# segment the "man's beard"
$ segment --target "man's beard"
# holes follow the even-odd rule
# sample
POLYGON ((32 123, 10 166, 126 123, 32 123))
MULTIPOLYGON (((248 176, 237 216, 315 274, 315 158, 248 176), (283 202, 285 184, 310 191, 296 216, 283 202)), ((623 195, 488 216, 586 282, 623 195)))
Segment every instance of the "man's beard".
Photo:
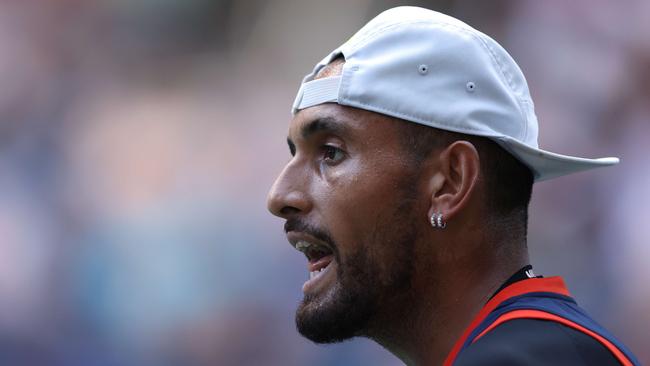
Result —
MULTIPOLYGON (((413 211, 415 203, 413 190, 404 191, 400 203, 392 213, 386 217, 387 221, 379 224, 367 243, 358 247, 356 252, 342 259, 337 249, 334 254, 337 265, 337 282, 320 294, 306 294, 296 312, 296 325, 300 334, 317 343, 336 343, 357 336, 369 336, 368 331, 384 303, 400 295, 406 294, 410 289, 413 267, 415 241, 418 235, 413 211), (389 263, 378 263, 378 259, 372 256, 372 252, 385 252, 390 253, 389 263)), ((335 243, 330 242, 333 248, 338 248, 335 243)))

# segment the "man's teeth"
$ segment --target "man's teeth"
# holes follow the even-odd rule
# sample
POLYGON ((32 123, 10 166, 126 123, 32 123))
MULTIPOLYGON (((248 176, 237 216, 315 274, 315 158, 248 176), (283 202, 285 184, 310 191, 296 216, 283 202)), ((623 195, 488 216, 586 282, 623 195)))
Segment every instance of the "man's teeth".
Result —
POLYGON ((313 250, 321 252, 325 252, 329 249, 321 245, 315 244, 302 240, 301 240, 296 243, 295 248, 299 251, 306 253, 310 250, 313 250))
POLYGON ((311 245, 311 244, 305 241, 298 241, 295 246, 296 249, 302 252, 305 252, 311 245))
POLYGON ((312 279, 316 277, 326 269, 328 267, 324 267, 316 271, 310 271, 309 276, 310 279, 312 279))

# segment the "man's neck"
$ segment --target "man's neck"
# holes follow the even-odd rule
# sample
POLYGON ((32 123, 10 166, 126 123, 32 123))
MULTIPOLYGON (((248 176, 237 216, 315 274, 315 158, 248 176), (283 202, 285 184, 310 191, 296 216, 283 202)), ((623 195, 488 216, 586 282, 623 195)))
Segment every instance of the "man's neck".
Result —
POLYGON ((413 289, 421 289, 417 295, 411 295, 395 301, 384 317, 377 322, 371 331, 370 337, 376 341, 408 365, 441 365, 454 344, 472 319, 495 292, 517 271, 527 264, 528 258, 522 258, 522 260, 505 265, 485 264, 484 268, 465 266, 469 264, 458 263, 444 273, 448 274, 447 279, 440 276, 424 276, 414 282, 413 289))

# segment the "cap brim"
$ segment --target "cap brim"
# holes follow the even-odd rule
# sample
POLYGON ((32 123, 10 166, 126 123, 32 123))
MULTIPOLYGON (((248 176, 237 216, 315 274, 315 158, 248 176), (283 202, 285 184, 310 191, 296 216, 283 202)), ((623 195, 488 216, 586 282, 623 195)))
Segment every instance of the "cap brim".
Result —
POLYGON ((619 158, 615 157, 606 157, 594 159, 590 159, 559 154, 531 147, 514 139, 507 137, 492 137, 492 139, 505 149, 511 153, 530 168, 533 171, 535 183, 541 181, 574 173, 591 169, 615 165, 619 163, 619 158))

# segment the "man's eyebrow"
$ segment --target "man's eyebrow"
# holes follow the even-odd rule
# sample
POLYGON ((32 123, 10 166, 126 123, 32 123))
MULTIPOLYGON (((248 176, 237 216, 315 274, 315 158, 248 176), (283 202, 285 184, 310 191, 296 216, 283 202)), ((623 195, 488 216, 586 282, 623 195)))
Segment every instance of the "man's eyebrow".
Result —
POLYGON ((307 139, 312 135, 318 132, 328 132, 338 134, 344 133, 347 129, 345 124, 332 117, 322 117, 314 120, 304 125, 301 129, 301 134, 303 139, 307 139))

